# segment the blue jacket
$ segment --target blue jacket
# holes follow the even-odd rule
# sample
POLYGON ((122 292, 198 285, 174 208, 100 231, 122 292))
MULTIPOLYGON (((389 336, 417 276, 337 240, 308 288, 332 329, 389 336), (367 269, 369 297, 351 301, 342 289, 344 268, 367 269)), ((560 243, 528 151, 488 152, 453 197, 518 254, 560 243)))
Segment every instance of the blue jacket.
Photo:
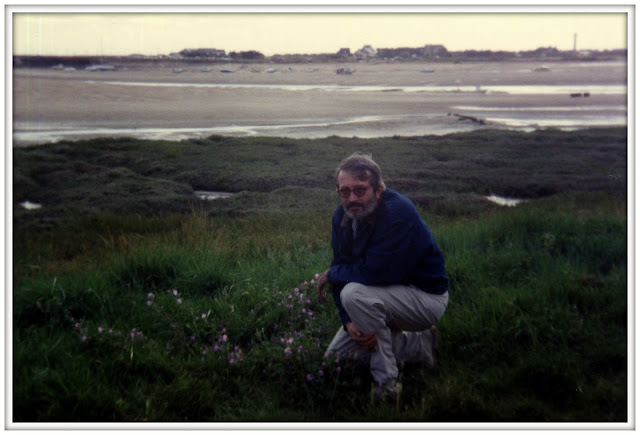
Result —
POLYGON ((384 286, 397 284, 412 285, 429 293, 442 294, 448 290, 449 279, 445 273, 445 264, 443 254, 436 244, 431 232, 409 199, 390 189, 386 189, 383 193, 380 202, 373 213, 358 224, 355 240, 353 236, 352 221, 341 206, 335 211, 332 221, 332 238, 333 260, 328 272, 328 281, 335 286, 333 294, 343 325, 349 322, 350 318, 342 306, 339 293, 346 284, 353 282, 369 285, 384 286))

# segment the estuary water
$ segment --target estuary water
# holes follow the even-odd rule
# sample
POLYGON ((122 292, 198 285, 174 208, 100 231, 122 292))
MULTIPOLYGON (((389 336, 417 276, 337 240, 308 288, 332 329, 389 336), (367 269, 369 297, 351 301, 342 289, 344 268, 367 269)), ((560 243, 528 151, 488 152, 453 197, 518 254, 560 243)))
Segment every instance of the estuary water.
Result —
POLYGON ((557 64, 551 72, 533 73, 534 65, 480 64, 464 67, 449 65, 439 67, 434 74, 421 73, 416 65, 361 65, 352 76, 338 77, 333 70, 291 73, 291 68, 280 74, 253 74, 237 70, 235 74, 191 73, 168 75, 155 71, 95 73, 23 72, 14 77, 14 115, 12 130, 14 147, 105 136, 179 140, 217 135, 238 136, 275 136, 295 138, 321 138, 333 135, 368 138, 372 137, 437 135, 491 128, 525 131, 550 128, 569 130, 597 127, 625 126, 629 123, 625 63, 587 63, 557 64))

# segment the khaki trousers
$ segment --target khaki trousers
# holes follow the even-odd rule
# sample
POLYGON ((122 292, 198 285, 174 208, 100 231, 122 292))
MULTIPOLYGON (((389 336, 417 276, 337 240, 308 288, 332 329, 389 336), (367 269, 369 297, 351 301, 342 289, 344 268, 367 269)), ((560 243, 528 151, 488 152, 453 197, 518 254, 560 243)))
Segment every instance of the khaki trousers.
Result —
POLYGON ((326 352, 334 353, 339 357, 349 357, 370 365, 370 371, 375 381, 380 385, 397 380, 398 374, 398 362, 423 362, 429 365, 435 365, 435 357, 432 351, 433 338, 430 329, 444 315, 448 302, 448 292, 441 295, 430 294, 411 286, 396 285, 381 287, 364 285, 356 283, 349 283, 343 289, 340 296, 342 304, 357 329, 365 335, 375 331, 377 338, 377 345, 374 352, 367 352, 354 342, 343 328, 338 331, 329 346, 326 352))

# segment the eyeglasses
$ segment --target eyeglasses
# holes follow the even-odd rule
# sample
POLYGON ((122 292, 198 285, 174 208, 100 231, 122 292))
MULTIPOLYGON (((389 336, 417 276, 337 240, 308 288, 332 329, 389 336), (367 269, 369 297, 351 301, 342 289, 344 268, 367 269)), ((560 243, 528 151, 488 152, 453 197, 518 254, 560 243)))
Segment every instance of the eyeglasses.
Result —
POLYGON ((365 195, 365 194, 369 187, 356 187, 352 190, 346 187, 341 189, 337 189, 337 193, 338 193, 340 197, 344 199, 349 198, 352 192, 359 198, 365 195))

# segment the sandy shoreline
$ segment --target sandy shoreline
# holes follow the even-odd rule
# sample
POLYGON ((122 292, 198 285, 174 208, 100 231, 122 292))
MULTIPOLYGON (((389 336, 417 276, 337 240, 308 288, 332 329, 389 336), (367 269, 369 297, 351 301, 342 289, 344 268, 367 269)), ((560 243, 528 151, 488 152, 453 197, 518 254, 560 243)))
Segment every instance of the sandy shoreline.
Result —
POLYGON ((626 65, 620 62, 591 64, 563 63, 551 65, 549 72, 534 72, 539 63, 516 62, 428 66, 433 72, 424 73, 425 64, 366 64, 348 65, 357 71, 351 75, 335 74, 338 64, 185 66, 180 74, 166 67, 148 68, 131 67, 125 70, 92 72, 18 68, 13 71, 13 118, 14 146, 62 138, 71 139, 96 135, 123 135, 160 138, 173 135, 177 138, 213 134, 247 135, 254 134, 300 137, 324 137, 333 135, 369 137, 376 136, 438 134, 486 127, 468 120, 461 122, 454 114, 468 115, 492 122, 493 117, 508 117, 516 125, 521 118, 523 127, 559 118, 554 112, 579 116, 583 111, 585 122, 599 123, 594 114, 610 123, 612 118, 625 119, 627 94, 599 91, 612 86, 620 88, 626 84, 626 65), (568 91, 524 95, 491 91, 502 86, 554 87, 558 89, 596 89, 586 98, 571 98, 568 91), (447 92, 411 91, 416 87, 449 89, 447 92), (475 93, 476 86, 487 93, 475 93))

